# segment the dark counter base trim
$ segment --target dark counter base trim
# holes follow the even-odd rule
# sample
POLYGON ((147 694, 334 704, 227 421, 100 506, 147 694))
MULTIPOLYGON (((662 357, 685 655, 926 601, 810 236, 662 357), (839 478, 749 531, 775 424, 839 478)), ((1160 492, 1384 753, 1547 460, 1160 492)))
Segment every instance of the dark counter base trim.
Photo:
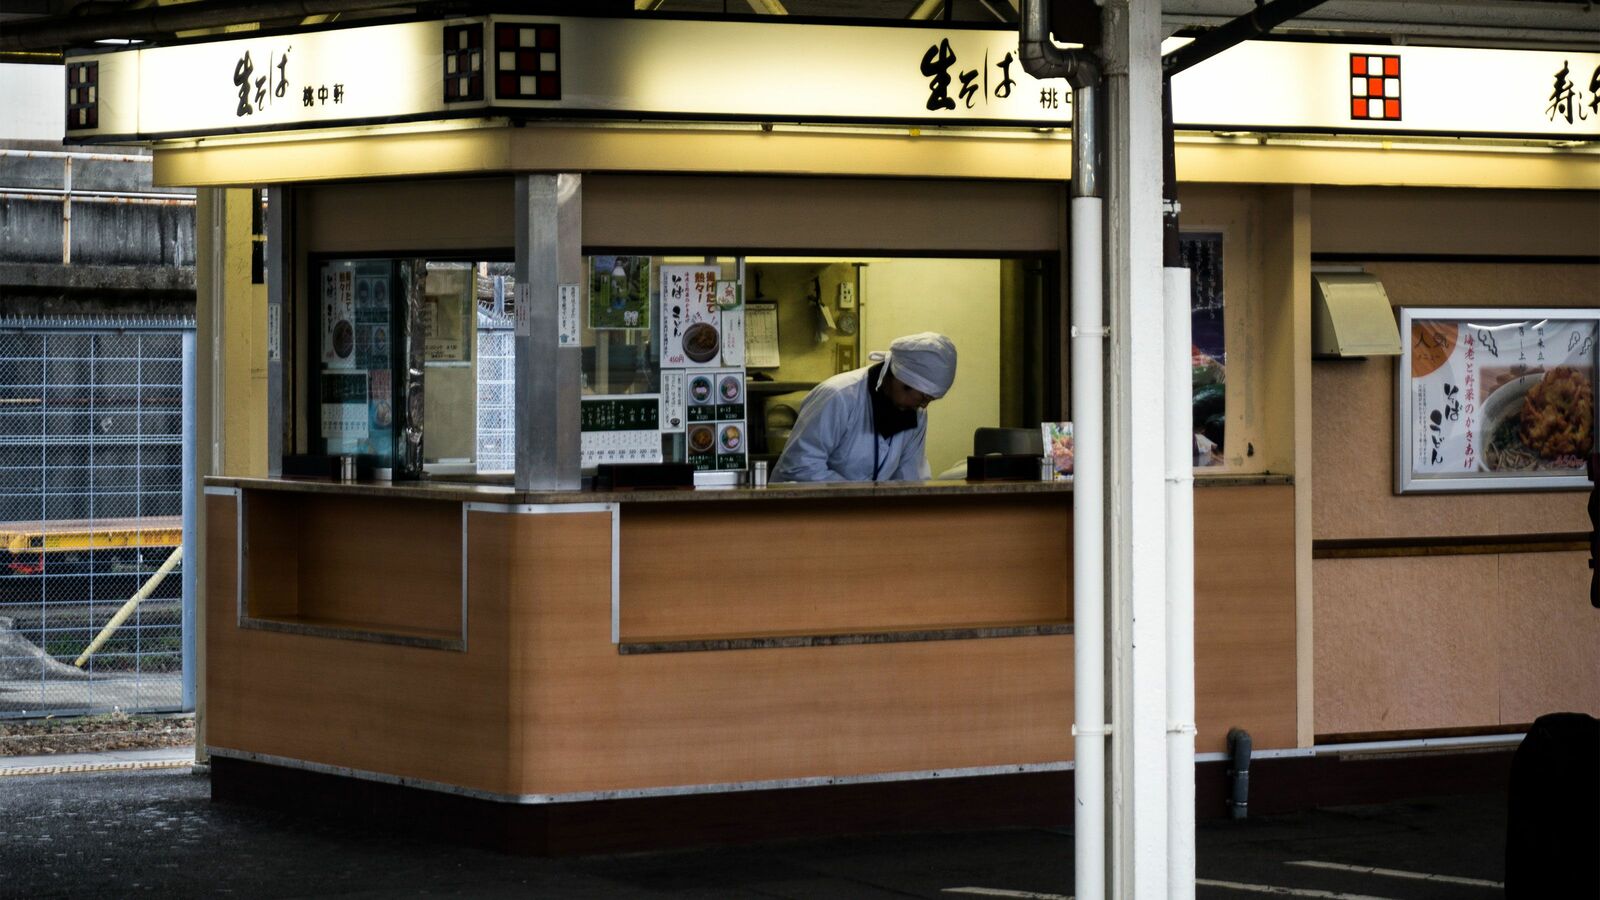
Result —
POLYGON ((1319 539, 1313 541, 1313 559, 1383 558, 1400 557, 1583 551, 1588 550, 1589 534, 1584 531, 1546 534, 1344 539, 1319 539))
POLYGON ((531 806, 652 799, 663 797, 804 789, 873 783, 924 781, 1070 770, 1073 763, 1062 761, 932 770, 921 770, 739 782, 676 785, 550 794, 508 794, 444 783, 215 746, 207 746, 209 756, 334 777, 352 779, 457 796, 494 803, 531 806))
POLYGON ((273 619, 242 617, 238 620, 238 627, 242 630, 253 630, 339 640, 376 643, 417 648, 462 651, 466 649, 465 640, 461 638, 438 638, 415 634, 404 634, 385 630, 273 619))
MULTIPOLYGON (((702 794, 531 806, 499 802, 217 756, 211 762, 212 800, 278 809, 317 818, 340 819, 379 828, 417 832, 434 839, 536 855, 570 855, 732 844, 852 834, 1072 826, 1073 773, 1069 770, 712 794, 702 794)), ((1512 749, 1350 759, 1336 756, 1259 759, 1252 762, 1250 816, 1283 814, 1321 806, 1373 803, 1456 794, 1503 793, 1508 789, 1512 749)), ((1229 762, 1215 761, 1196 765, 1196 816, 1203 820, 1226 816, 1229 762)))
POLYGON ((797 635, 661 641, 625 641, 617 644, 620 655, 818 647, 853 645, 988 639, 1073 634, 1073 626, 1070 622, 1036 625, 955 628, 817 635, 797 635))
POLYGON ((921 781, 889 782, 539 805, 503 803, 218 756, 211 763, 212 800, 270 808, 318 818, 340 819, 366 826, 420 833, 429 838, 533 855, 567 855, 732 844, 847 834, 1014 827, 1060 827, 1071 823, 1071 770, 921 781))

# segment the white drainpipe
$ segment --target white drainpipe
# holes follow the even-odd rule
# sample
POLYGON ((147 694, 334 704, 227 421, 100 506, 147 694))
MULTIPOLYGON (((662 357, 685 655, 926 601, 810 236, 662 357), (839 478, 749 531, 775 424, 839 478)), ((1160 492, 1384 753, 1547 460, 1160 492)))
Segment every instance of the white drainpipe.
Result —
POLYGON ((1074 696, 1075 896, 1083 900, 1104 898, 1105 878, 1106 725, 1104 562, 1104 502, 1103 345, 1106 336, 1102 311, 1102 201, 1100 197, 1074 196, 1071 201, 1071 386, 1075 449, 1074 472, 1074 696))
POLYGON ((1165 321, 1166 437, 1166 498, 1167 536, 1166 559, 1167 666, 1166 671, 1168 718, 1167 751, 1168 775, 1168 889, 1171 900, 1195 897, 1195 755, 1193 485, 1194 445, 1191 403, 1181 402, 1192 395, 1190 288, 1189 269, 1164 268, 1166 311, 1165 321))
POLYGON ((1103 900, 1106 881, 1106 735, 1104 543, 1104 344, 1107 334, 1103 321, 1103 209, 1097 170, 1096 87, 1099 77, 1099 63, 1088 51, 1059 49, 1050 40, 1046 6, 1042 0, 1022 0, 1020 54, 1025 70, 1037 78, 1067 78, 1073 87, 1072 155, 1070 225, 1071 406, 1075 438, 1073 551, 1074 697, 1075 896, 1081 900, 1103 900))

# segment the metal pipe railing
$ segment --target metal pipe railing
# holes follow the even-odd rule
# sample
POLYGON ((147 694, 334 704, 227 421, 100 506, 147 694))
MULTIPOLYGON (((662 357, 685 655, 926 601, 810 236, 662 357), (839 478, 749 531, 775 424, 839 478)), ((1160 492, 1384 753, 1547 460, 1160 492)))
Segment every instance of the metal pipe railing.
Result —
POLYGON ((61 246, 61 263, 69 266, 72 261, 72 244, 73 202, 122 205, 194 207, 196 200, 195 193, 144 191, 79 190, 74 188, 74 162, 150 163, 153 157, 146 155, 44 150, 9 149, 0 149, 0 157, 12 159, 34 159, 59 160, 63 166, 62 188, 40 188, 0 187, 0 201, 60 202, 62 209, 61 246))

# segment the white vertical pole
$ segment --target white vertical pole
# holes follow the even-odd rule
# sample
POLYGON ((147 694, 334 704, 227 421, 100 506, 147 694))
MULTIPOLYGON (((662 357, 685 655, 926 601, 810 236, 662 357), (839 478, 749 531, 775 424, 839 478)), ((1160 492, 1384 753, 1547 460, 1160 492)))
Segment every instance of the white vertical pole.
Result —
POLYGON ((1108 456, 1110 674, 1112 690, 1111 855, 1112 895, 1121 898, 1165 898, 1167 894, 1167 848, 1166 521, 1164 446, 1166 390, 1163 374, 1165 351, 1162 258, 1161 4, 1140 0, 1107 0, 1102 15, 1107 110, 1106 171, 1106 276, 1110 328, 1108 456))
POLYGON ((1165 373, 1167 397, 1166 431, 1167 579, 1167 679, 1168 723, 1167 747, 1168 811, 1168 896, 1174 900, 1192 900, 1195 895, 1195 809, 1193 469, 1193 436, 1192 403, 1183 401, 1192 395, 1190 274, 1186 268, 1165 268, 1166 348, 1165 373))
POLYGON ((1078 196, 1071 199, 1071 391, 1075 439, 1074 500, 1074 696, 1075 896, 1081 900, 1099 900, 1105 896, 1105 665, 1104 520, 1104 426, 1102 272, 1101 198, 1078 196))

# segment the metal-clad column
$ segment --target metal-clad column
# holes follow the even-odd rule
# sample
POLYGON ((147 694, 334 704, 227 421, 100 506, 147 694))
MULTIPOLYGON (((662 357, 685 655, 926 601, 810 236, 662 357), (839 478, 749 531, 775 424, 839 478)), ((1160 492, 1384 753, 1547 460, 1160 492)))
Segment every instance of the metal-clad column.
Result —
POLYGON ((268 420, 267 429, 267 469, 270 476, 282 475, 286 411, 283 358, 286 339, 286 301, 293 293, 290 280, 293 276, 291 237, 291 192, 284 188, 269 188, 267 192, 267 210, 265 258, 267 297, 266 343, 268 420))
POLYGON ((181 476, 180 480, 183 548, 181 617, 182 685, 181 706, 186 710, 196 709, 196 685, 198 672, 196 611, 198 604, 196 551, 199 529, 196 515, 199 487, 196 440, 196 417, 197 397, 196 334, 192 329, 182 333, 181 348, 182 359, 181 390, 182 399, 181 476))
POLYGON ((581 350, 576 346, 560 347, 560 287, 567 285, 573 309, 582 292, 581 213, 581 175, 519 175, 515 181, 516 295, 514 345, 516 457, 514 483, 518 490, 576 490, 580 488, 580 414, 581 350))
POLYGON ((1106 170, 1106 280, 1111 343, 1108 362, 1108 549, 1111 641, 1109 662, 1113 712, 1111 829, 1112 897, 1168 899, 1167 840, 1166 530, 1165 473, 1163 445, 1166 392, 1164 377, 1164 284, 1162 262, 1161 5, 1133 0, 1108 0, 1103 8, 1103 54, 1107 111, 1106 170))

